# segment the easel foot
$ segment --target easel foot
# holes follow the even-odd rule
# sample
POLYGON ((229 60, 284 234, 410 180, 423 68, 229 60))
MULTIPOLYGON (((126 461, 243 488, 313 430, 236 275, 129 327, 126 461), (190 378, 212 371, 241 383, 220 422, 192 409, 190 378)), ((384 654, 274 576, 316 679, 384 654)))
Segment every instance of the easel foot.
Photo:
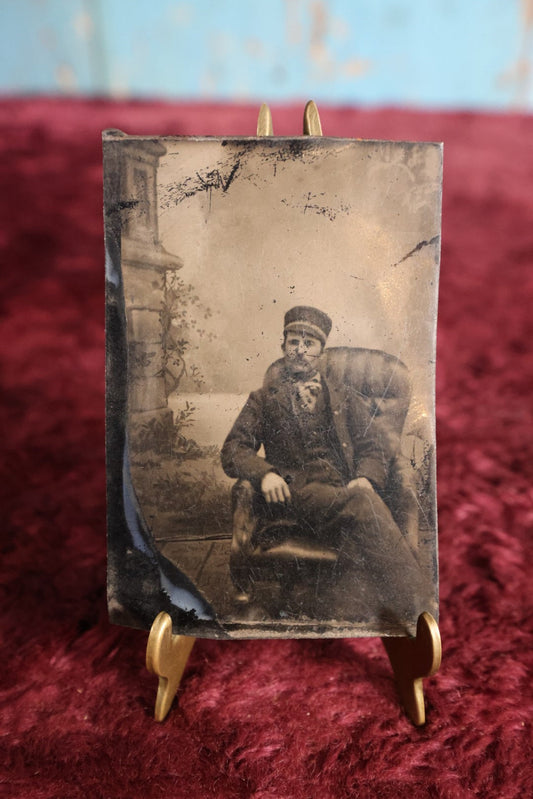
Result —
POLYGON ((417 633, 415 638, 402 638, 391 637, 382 639, 393 669, 401 702, 409 718, 415 725, 419 726, 425 723, 425 712, 423 688, 423 678, 434 675, 440 667, 442 654, 440 632, 436 621, 431 614, 425 612, 419 616, 417 626, 417 633))
POLYGON ((146 656, 146 666, 148 670, 159 677, 159 682, 155 706, 154 716, 156 721, 163 721, 169 711, 180 684, 183 673, 196 638, 172 634, 172 622, 170 616, 165 612, 160 612, 154 621, 151 628, 147 645, 146 656))

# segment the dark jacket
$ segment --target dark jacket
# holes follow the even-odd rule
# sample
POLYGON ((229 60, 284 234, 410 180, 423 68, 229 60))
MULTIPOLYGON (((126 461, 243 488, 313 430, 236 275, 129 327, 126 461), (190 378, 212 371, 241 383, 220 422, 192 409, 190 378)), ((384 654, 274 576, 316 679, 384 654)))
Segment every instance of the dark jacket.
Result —
MULTIPOLYGON (((329 407, 345 464, 348 481, 358 477, 367 477, 379 492, 385 489, 391 461, 399 452, 401 434, 410 399, 410 386, 406 367, 396 358, 380 351, 342 347, 325 349, 318 367, 329 398, 329 407)), ((285 477, 291 476, 301 463, 302 431, 291 404, 284 361, 280 358, 267 371, 262 389, 251 393, 227 438, 221 452, 222 465, 227 476, 250 480, 258 489, 264 475, 273 469, 285 477), (265 459, 257 454, 262 444, 265 452, 265 459)))

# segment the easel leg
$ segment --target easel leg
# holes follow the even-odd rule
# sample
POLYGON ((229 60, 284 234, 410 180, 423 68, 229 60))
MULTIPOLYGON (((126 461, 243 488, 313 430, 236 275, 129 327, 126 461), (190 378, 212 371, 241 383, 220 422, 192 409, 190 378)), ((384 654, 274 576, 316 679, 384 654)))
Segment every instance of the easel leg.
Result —
POLYGON ((183 673, 196 638, 172 634, 172 622, 170 616, 165 612, 160 612, 154 621, 151 628, 147 645, 146 656, 146 666, 149 671, 159 677, 159 682, 155 706, 154 716, 156 721, 163 721, 169 711, 180 684, 183 673))
POLYGON ((417 626, 417 633, 415 638, 401 638, 391 637, 382 639, 394 672, 401 703, 410 719, 417 726, 425 724, 425 713, 423 687, 423 678, 431 676, 437 672, 441 663, 442 652, 440 634, 437 623, 431 614, 425 612, 419 616, 417 626))

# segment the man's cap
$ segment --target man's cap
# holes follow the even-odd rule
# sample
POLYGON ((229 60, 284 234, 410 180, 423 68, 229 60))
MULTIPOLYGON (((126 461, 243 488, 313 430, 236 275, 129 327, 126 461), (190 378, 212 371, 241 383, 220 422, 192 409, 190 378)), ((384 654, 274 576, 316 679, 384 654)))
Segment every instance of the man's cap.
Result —
POLYGON ((328 315, 316 308, 308 306, 296 306, 287 311, 284 318, 284 332, 295 331, 304 331, 318 338, 324 346, 331 330, 332 322, 328 315))

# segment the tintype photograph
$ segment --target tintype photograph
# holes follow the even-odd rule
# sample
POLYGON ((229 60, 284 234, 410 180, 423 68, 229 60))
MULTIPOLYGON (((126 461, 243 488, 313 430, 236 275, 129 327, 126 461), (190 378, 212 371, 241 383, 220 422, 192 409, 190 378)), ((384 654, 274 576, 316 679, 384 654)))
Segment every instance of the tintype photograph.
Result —
POLYGON ((318 138, 148 138, 108 131, 104 134, 107 340, 108 593, 111 621, 147 629, 161 609, 171 614, 175 632, 206 637, 384 636, 414 634, 419 614, 426 611, 438 618, 434 387, 442 158, 441 144, 318 138))

